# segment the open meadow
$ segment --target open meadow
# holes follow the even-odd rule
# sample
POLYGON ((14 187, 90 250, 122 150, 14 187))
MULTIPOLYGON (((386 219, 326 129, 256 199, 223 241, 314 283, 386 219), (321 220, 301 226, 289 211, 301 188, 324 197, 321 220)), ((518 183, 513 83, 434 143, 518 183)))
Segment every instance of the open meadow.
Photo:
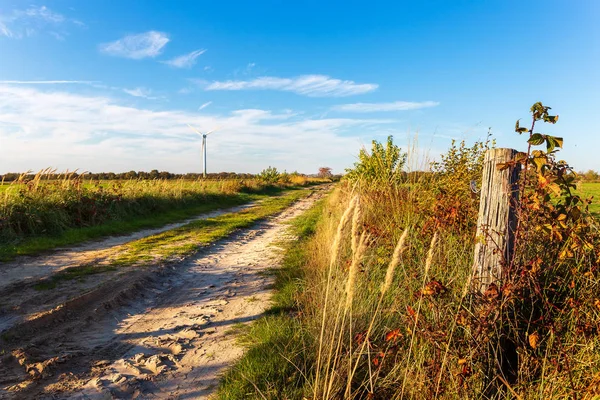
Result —
POLYGON ((588 199, 592 199, 589 207, 590 212, 600 218, 600 182, 583 182, 579 191, 578 191, 583 198, 588 199))
POLYGON ((70 175, 57 179, 42 171, 32 179, 0 184, 0 260, 20 255, 30 254, 60 246, 76 244, 84 241, 109 235, 121 234, 144 228, 156 227, 188 218, 201 213, 247 203, 278 193, 287 188, 300 187, 322 182, 318 179, 299 176, 286 177, 269 181, 257 178, 253 179, 192 180, 182 179, 141 179, 96 181, 70 175))

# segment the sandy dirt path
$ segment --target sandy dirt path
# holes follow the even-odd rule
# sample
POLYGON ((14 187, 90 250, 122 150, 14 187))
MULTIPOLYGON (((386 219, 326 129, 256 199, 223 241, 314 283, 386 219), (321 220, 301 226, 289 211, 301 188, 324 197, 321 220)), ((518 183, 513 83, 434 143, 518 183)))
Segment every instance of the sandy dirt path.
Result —
POLYGON ((22 256, 13 261, 0 263, 0 292, 7 287, 23 282, 37 280, 66 269, 81 265, 85 263, 100 262, 113 253, 116 248, 125 243, 180 227, 192 221, 206 219, 232 212, 236 212, 256 204, 256 203, 218 210, 200 215, 177 223, 168 224, 158 228, 140 230, 130 234, 110 237, 101 240, 91 241, 78 246, 59 249, 49 254, 40 256, 22 256))
POLYGON ((257 319, 269 305, 271 278, 265 272, 279 264, 281 253, 275 245, 283 241, 295 239, 287 233, 287 222, 306 210, 326 194, 325 190, 318 190, 315 194, 297 202, 281 214, 220 242, 200 254, 181 263, 167 272, 145 281, 135 292, 123 295, 118 301, 65 320, 24 340, 22 347, 12 349, 2 371, 7 378, 0 378, 0 398, 15 399, 27 398, 52 399, 74 398, 79 399, 206 399, 214 391, 221 373, 243 354, 243 349, 236 343, 235 326, 257 319))

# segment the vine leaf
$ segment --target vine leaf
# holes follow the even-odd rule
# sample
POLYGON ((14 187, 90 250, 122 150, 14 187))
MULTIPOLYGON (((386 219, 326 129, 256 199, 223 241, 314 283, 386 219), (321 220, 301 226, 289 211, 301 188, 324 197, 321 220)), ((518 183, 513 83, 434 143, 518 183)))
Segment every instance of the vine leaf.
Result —
POLYGON ((519 120, 517 120, 516 123, 515 128, 515 132, 519 133, 520 134, 524 133, 528 131, 528 129, 524 127, 520 127, 519 120))
POLYGON ((562 148, 563 146, 563 138, 559 137, 549 136, 549 134, 546 138, 547 150, 548 152, 552 151, 557 147, 562 148))
POLYGON ((544 143, 545 140, 546 142, 546 135, 544 135, 539 133, 535 133, 529 138, 528 143, 532 145, 540 145, 544 143))

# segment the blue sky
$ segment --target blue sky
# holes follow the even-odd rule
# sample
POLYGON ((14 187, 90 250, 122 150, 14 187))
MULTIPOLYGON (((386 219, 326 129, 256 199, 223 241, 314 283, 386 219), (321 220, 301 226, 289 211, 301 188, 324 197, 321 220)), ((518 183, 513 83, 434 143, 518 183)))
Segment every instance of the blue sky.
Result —
POLYGON ((530 105, 541 100, 561 116, 557 126, 540 127, 540 131, 565 137, 563 157, 579 170, 600 168, 597 155, 600 143, 595 117, 600 106, 600 3, 593 1, 519 1, 269 2, 131 1, 121 2, 1 0, 0 5, 0 172, 38 170, 47 167, 95 171, 162 170, 189 172, 200 171, 200 141, 185 124, 189 123, 204 131, 220 126, 220 130, 208 138, 208 171, 257 172, 270 165, 290 171, 315 172, 319 166, 331 166, 337 173, 352 165, 361 146, 393 134, 396 142, 405 148, 417 135, 420 154, 433 159, 448 147, 452 138, 472 141, 484 138, 490 126, 499 146, 524 148, 524 139, 513 132, 516 118, 527 120, 530 105))

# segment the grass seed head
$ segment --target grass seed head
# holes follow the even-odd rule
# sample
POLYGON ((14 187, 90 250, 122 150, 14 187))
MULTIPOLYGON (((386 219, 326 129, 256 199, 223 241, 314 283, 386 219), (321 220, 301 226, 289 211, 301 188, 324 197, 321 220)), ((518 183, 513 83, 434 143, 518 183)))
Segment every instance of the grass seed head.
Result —
POLYGON ((358 272, 358 267, 362 261, 367 248, 368 236, 364 231, 360 237, 358 241, 357 249, 353 257, 352 262, 350 266, 346 289, 347 295, 345 307, 347 311, 351 306, 355 291, 356 283, 356 279, 358 272))
POLYGON ((356 253, 360 238, 359 232, 358 232, 360 228, 360 224, 362 220, 362 210, 359 197, 357 198, 352 221, 352 227, 351 231, 352 239, 352 253, 354 254, 356 253))
POLYGON ((337 262, 338 257, 344 232, 350 220, 350 215, 351 215, 358 200, 358 195, 352 198, 342 216, 338 225, 336 235, 332 244, 331 256, 330 261, 330 267, 333 267, 337 262))
POLYGON ((425 275, 427 275, 431 267, 435 250, 435 247, 437 243, 438 237, 438 235, 437 230, 434 234, 429 248, 425 266, 425 275))
POLYGON ((400 258, 406 247, 405 243, 409 230, 407 227, 402 234, 395 248, 392 259, 388 267, 383 285, 381 291, 382 295, 386 293, 391 286, 393 279, 395 270, 398 265, 400 261, 400 258))

